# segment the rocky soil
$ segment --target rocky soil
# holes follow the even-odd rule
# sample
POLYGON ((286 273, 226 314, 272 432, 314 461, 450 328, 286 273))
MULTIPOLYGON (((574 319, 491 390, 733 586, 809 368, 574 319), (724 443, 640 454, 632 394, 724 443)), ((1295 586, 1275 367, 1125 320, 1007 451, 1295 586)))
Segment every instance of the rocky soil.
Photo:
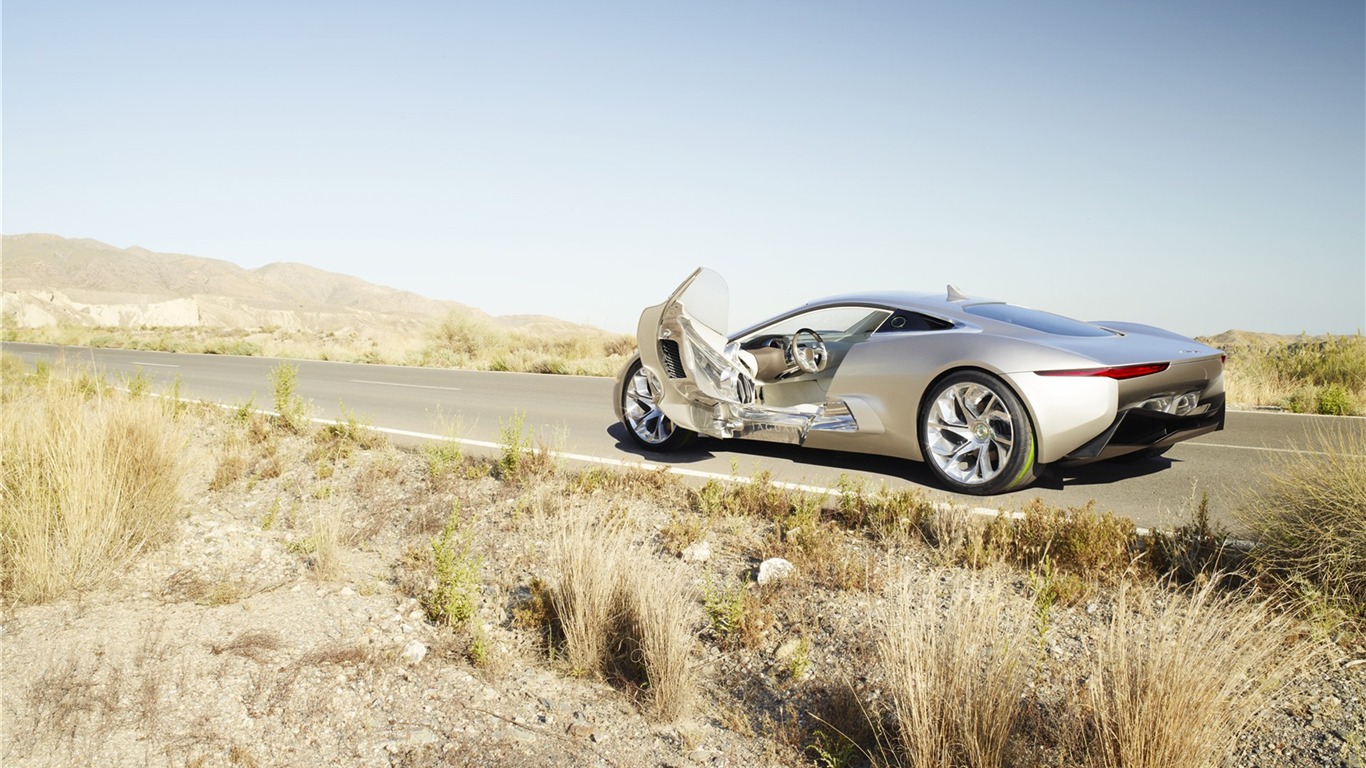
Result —
MULTIPOLYGON (((500 478, 492 460, 466 457, 434 475, 430 457, 382 445, 293 435, 207 413, 187 416, 197 468, 186 476, 186 517, 177 543, 146 556, 99 591, 46 604, 3 609, 3 763, 7 766, 260 766, 293 765, 426 766, 777 766, 867 764, 833 734, 858 731, 861 712, 877 712, 890 695, 875 661, 884 609, 895 583, 971 579, 1000 582, 1029 603, 1029 575, 1004 567, 977 571, 949 568, 928 545, 891 544, 849 531, 828 531, 831 558, 774 584, 742 586, 764 558, 783 552, 784 533, 762 517, 697 515, 682 484, 558 468, 513 480, 500 478), (552 578, 546 558, 552 521, 570 507, 628 518, 638 543, 687 573, 679 588, 710 596, 732 588, 744 596, 749 623, 746 637, 724 636, 697 605, 693 676, 701 691, 691 714, 674 723, 655 720, 634 682, 576 676, 548 648, 534 608, 537 585, 552 578), (432 622, 422 602, 432 585, 431 544, 455 511, 480 558, 478 615, 459 629, 432 622)), ((1277 693, 1226 765, 1366 766, 1366 666, 1359 651, 1332 646, 1277 693)), ((1096 636, 1113 607, 1112 595, 1103 589, 1050 613, 1010 765, 1065 765, 1075 758, 1064 704, 1090 673, 1096 636)))

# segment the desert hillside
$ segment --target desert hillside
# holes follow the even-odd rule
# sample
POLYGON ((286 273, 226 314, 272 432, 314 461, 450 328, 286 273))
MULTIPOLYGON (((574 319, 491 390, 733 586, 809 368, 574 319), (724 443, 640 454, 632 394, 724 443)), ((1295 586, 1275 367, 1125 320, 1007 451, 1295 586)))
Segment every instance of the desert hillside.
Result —
POLYGON ((491 317, 476 308, 449 301, 440 301, 302 264, 274 263, 250 270, 226 261, 181 254, 156 253, 139 247, 120 248, 90 239, 70 239, 47 233, 3 236, 4 311, 13 326, 27 328, 61 325, 116 327, 211 327, 247 329, 273 327, 314 331, 381 327, 393 330, 420 328, 455 311, 502 328, 551 328, 564 331, 587 330, 553 318, 529 315, 491 317))

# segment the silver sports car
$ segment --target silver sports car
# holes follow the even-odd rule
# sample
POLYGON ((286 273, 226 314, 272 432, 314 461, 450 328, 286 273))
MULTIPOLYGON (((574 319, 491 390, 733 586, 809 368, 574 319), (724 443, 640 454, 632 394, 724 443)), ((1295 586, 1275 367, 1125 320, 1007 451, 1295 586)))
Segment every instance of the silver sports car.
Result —
POLYGON ((1086 323, 1002 302, 967 296, 951 286, 942 294, 883 292, 839 296, 814 301, 733 334, 727 330, 729 295, 725 281, 713 270, 697 269, 663 303, 643 310, 638 329, 639 354, 619 373, 614 398, 617 414, 632 439, 646 450, 667 451, 684 447, 699 435, 763 440, 921 460, 953 491, 974 494, 1002 493, 1029 485, 1046 464, 1106 459, 1128 454, 1157 455, 1174 443, 1224 428, 1223 353, 1191 339, 1153 327, 1121 322, 1086 323))

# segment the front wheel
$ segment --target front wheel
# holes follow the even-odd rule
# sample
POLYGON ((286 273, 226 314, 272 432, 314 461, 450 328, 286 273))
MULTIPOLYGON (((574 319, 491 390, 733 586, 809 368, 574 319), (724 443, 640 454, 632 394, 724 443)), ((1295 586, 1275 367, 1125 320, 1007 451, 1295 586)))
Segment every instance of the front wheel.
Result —
POLYGON ((925 461, 939 478, 954 491, 974 495, 1002 493, 1026 486, 1034 480, 1037 471, 1035 437, 1026 409, 1011 389, 1000 379, 981 371, 959 371, 936 383, 925 400, 919 419, 919 437, 925 461))
POLYGON ((658 407, 662 387, 656 377, 637 360, 632 365, 624 379, 622 394, 622 422, 632 440, 642 447, 653 451, 672 451, 685 447, 697 437, 696 433, 676 426, 658 407))

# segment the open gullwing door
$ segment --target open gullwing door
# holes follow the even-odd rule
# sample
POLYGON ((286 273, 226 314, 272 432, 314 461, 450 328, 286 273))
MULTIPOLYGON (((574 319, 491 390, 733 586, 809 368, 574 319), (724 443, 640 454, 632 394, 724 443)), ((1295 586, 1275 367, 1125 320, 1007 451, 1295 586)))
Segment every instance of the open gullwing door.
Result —
POLYGON ((771 408, 762 404, 762 385, 755 381, 756 366, 753 356, 728 339, 729 289, 723 277, 708 268, 697 268, 664 303, 643 310, 637 332, 641 361, 659 383, 658 407, 677 425, 716 438, 742 437, 797 444, 804 442, 811 429, 850 432, 859 429, 847 407, 838 401, 771 408))

